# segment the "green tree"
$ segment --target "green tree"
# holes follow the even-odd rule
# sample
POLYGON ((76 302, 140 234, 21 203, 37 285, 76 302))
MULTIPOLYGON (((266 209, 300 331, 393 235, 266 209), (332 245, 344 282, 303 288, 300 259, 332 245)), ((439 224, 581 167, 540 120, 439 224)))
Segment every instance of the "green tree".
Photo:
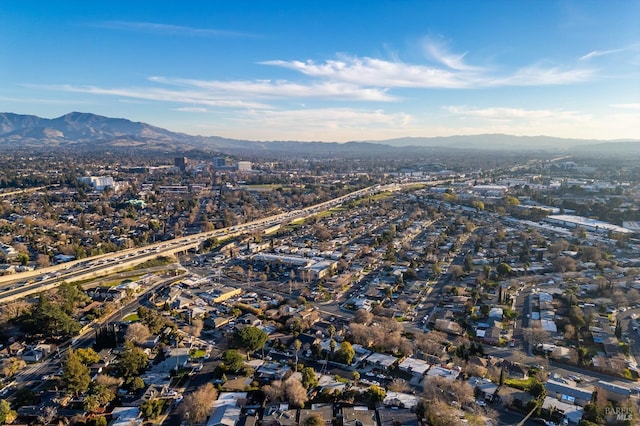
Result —
POLYGON ((137 347, 130 342, 126 342, 123 349, 118 358, 118 368, 121 376, 127 379, 138 376, 148 367, 148 356, 143 350, 137 347))
POLYGON ((81 359, 75 353, 72 348, 69 348, 66 359, 63 366, 63 371, 62 378, 68 392, 76 396, 87 391, 91 382, 91 379, 88 367, 82 363, 81 359))
POLYGON ((505 196, 504 199, 504 201, 507 207, 510 208, 517 207, 520 203, 517 197, 511 196, 505 196))
POLYGON ((483 317, 487 317, 491 309, 491 306, 486 304, 482 304, 480 308, 480 312, 483 317))
POLYGON ((508 276, 512 273, 512 269, 511 266, 504 262, 499 264, 496 268, 496 270, 501 277, 505 277, 508 276))
POLYGON ((543 383, 542 383, 538 380, 534 378, 531 383, 529 387, 529 392, 532 396, 541 400, 543 400, 546 394, 546 389, 543 383))
POLYGON ((164 407, 164 400, 155 398, 157 399, 150 399, 142 403, 139 408, 141 413, 145 419, 155 419, 161 414, 164 407))
POLYGON ((370 399, 374 402, 382 402, 386 396, 386 392, 385 389, 380 387, 376 385, 372 385, 366 392, 370 399))
POLYGON ((126 383, 126 384, 129 390, 134 393, 145 388, 146 385, 144 381, 140 376, 135 376, 137 377, 129 378, 126 383))
POLYGON ((297 339, 294 342, 295 357, 295 361, 294 372, 297 372, 298 366, 299 352, 302 346, 301 341, 297 339))
POLYGON ((268 335, 264 331, 256 327, 250 326, 234 331, 233 339, 237 346, 246 350, 248 355, 261 348, 265 345, 268 339, 268 335))
POLYGON ((355 351, 352 346, 349 342, 343 341, 341 344, 340 348, 336 351, 335 355, 335 359, 339 362, 348 365, 350 365, 353 360, 355 356, 355 351))
POLYGON ((467 254, 464 258, 464 271, 468 273, 472 271, 474 266, 473 261, 473 257, 471 254, 467 254))
POLYGON ((319 385, 318 379, 316 376, 315 370, 311 367, 304 367, 301 372, 302 377, 301 379, 303 386, 307 389, 311 389, 319 385))
POLYGON ((81 328, 81 324, 64 311, 61 306, 48 300, 46 294, 41 294, 37 302, 23 324, 26 333, 33 333, 37 329, 37 333, 49 336, 70 336, 78 333, 81 328))
POLYGON ((68 315, 74 315, 77 308, 86 305, 91 299, 84 291, 80 285, 63 282, 56 290, 57 295, 62 301, 61 309, 68 315))
POLYGON ((76 350, 76 354, 79 358, 83 364, 88 365, 94 364, 100 361, 100 358, 93 348, 80 348, 76 350))
POLYGON ((147 308, 142 306, 139 307, 137 312, 141 322, 148 327, 151 334, 158 334, 167 324, 167 322, 160 312, 153 309, 147 308))
POLYGON ((95 416, 90 419, 86 422, 86 426, 107 426, 108 423, 106 418, 103 414, 99 416, 95 416))
POLYGON ((14 422, 17 418, 17 412, 11 409, 9 402, 3 399, 4 400, 0 400, 0 424, 10 424, 14 422))
POLYGON ((239 372, 243 367, 243 357, 235 350, 226 350, 222 356, 222 360, 227 371, 232 372, 239 372))

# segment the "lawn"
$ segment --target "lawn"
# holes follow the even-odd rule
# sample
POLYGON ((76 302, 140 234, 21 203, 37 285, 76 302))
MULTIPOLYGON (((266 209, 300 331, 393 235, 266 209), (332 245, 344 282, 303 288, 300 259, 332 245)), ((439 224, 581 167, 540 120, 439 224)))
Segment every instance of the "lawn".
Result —
POLYGON ((123 318, 123 322, 136 322, 140 320, 140 319, 137 313, 132 313, 123 318))
POLYGON ((193 359, 197 359, 204 358, 206 354, 206 351, 202 349, 195 349, 190 352, 190 357, 193 359))
POLYGON ((508 378, 504 380, 504 384, 508 386, 522 390, 528 390, 532 383, 534 378, 530 377, 526 379, 512 379, 508 378))

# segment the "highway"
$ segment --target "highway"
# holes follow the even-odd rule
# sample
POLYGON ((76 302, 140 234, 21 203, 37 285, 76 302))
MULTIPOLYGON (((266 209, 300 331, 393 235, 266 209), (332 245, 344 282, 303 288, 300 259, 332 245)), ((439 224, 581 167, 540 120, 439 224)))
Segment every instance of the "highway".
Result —
POLYGON ((223 240, 275 226, 306 218, 356 199, 382 192, 397 191, 417 184, 438 185, 446 181, 426 181, 400 184, 376 185, 352 192, 346 195, 302 209, 295 210, 234 226, 196 234, 151 244, 144 247, 134 248, 64 263, 53 266, 6 276, 0 276, 0 303, 4 303, 54 288, 64 281, 70 282, 97 277, 122 270, 164 255, 171 255, 192 249, 196 249, 205 241, 212 238, 223 240))

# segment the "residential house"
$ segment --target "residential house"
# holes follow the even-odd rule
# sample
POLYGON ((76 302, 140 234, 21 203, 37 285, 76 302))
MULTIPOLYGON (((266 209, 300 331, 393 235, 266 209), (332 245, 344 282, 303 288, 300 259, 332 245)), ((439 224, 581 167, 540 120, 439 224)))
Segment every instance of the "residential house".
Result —
POLYGON ((432 366, 427 373, 427 377, 441 377, 450 380, 454 380, 460 375, 460 371, 456 369, 449 369, 439 366, 432 366))
POLYGON ((297 409, 290 409, 288 404, 271 404, 266 407, 263 414, 262 425, 267 426, 298 426, 297 417, 297 409))
POLYGON ((383 401, 383 404, 388 407, 411 408, 415 408, 418 404, 420 399, 417 395, 401 392, 387 391, 386 395, 383 401))
POLYGON ((33 348, 29 348, 24 351, 21 356, 24 361, 28 363, 33 363, 38 362, 43 359, 44 355, 42 351, 33 348))
POLYGON ((221 392, 218 398, 214 403, 212 412, 206 425, 209 426, 236 426, 236 422, 240 416, 241 412, 241 407, 245 405, 247 398, 247 392, 221 392))
POLYGON ((621 402, 627 401, 630 398, 631 392, 629 388, 601 380, 598 381, 596 386, 601 390, 605 392, 608 400, 612 401, 621 402))
POLYGON ((397 357, 390 355, 374 352, 368 356, 365 360, 366 365, 369 365, 378 368, 383 371, 387 371, 389 369, 395 364, 397 363, 398 359, 397 357))
POLYGON ((248 313, 241 316, 237 319, 237 322, 251 326, 257 327, 262 325, 262 320, 261 320, 255 315, 251 313, 248 313))
POLYGON ((546 396, 541 407, 542 413, 551 416, 555 416, 555 420, 566 420, 568 424, 578 424, 582 418, 584 413, 582 407, 571 403, 563 402, 551 397, 546 396))
POLYGON ((528 367, 522 365, 518 363, 509 361, 510 360, 503 360, 502 366, 505 370, 505 372, 509 378, 524 379, 528 379, 528 367))
POLYGON ((407 408, 405 409, 400 409, 381 407, 376 410, 378 414, 380 426, 419 426, 419 422, 416 413, 407 408))
POLYGON ((312 404, 311 409, 299 409, 299 424, 303 425, 307 419, 313 415, 319 416, 323 421, 325 425, 333 425, 333 417, 334 411, 333 404, 312 404))
POLYGON ((341 412, 342 418, 342 422, 343 426, 377 426, 376 415, 375 411, 369 409, 366 407, 355 406, 357 407, 342 407, 341 412))
POLYGON ((590 402, 592 398, 593 390, 588 387, 577 387, 575 384, 553 379, 549 379, 545 384, 546 391, 548 396, 567 403, 583 406, 590 402))
POLYGON ((434 327, 435 329, 446 333, 452 335, 458 335, 462 334, 462 328, 457 322, 446 319, 436 319, 434 327))
POLYGON ((398 364, 399 369, 406 372, 411 374, 416 377, 423 377, 426 373, 429 368, 430 368, 430 364, 423 360, 417 359, 410 357, 408 357, 398 364))
POLYGON ((482 398, 489 401, 492 401, 498 390, 498 385, 494 383, 489 379, 476 377, 471 377, 468 381, 469 384, 480 396, 482 398))
POLYGON ((125 289, 115 287, 105 286, 99 286, 89 292, 90 297, 95 301, 106 302, 116 302, 125 298, 127 294, 125 289))
POLYGON ((292 369, 288 366, 284 365, 274 362, 266 362, 256 369, 256 373, 259 378, 270 381, 273 380, 282 380, 287 372, 292 369))

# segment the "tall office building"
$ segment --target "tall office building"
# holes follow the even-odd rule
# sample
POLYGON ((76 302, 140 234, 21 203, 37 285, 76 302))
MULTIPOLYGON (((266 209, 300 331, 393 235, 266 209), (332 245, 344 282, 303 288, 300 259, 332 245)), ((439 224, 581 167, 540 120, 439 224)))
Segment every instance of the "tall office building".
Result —
POLYGON ((188 160, 187 157, 177 157, 175 158, 174 159, 174 166, 178 168, 183 172, 186 170, 188 164, 188 160))
POLYGON ((214 157, 213 160, 213 166, 214 170, 218 170, 223 169, 226 167, 226 159, 223 157, 214 157))

